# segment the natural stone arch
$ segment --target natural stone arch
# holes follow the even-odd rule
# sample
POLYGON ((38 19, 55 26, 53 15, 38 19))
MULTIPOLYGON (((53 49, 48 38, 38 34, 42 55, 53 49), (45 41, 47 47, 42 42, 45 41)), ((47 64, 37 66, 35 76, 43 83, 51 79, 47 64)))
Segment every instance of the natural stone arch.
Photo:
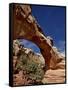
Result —
POLYGON ((13 18, 14 22, 13 26, 14 24, 13 28, 14 26, 13 31, 13 40, 18 39, 24 39, 34 42, 40 49, 40 51, 44 58, 45 59, 46 69, 55 68, 55 67, 57 63, 58 58, 56 53, 53 49, 53 45, 52 47, 53 41, 46 37, 42 31, 41 27, 39 25, 35 19, 32 15, 31 13, 31 9, 30 5, 20 5, 14 4, 13 9, 13 18))

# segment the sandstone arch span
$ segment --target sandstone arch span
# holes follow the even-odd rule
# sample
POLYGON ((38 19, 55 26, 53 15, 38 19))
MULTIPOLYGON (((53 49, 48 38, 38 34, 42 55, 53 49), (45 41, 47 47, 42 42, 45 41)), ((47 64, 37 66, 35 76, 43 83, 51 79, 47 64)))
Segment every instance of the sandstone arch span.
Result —
POLYGON ((41 28, 35 19, 33 15, 32 17, 31 10, 31 6, 29 5, 20 5, 14 4, 13 9, 13 16, 14 24, 13 28, 14 26, 13 31, 13 40, 14 40, 18 38, 19 39, 24 39, 29 40, 35 43, 40 49, 40 51, 43 56, 45 60, 46 69, 50 69, 51 68, 52 69, 56 66, 57 62, 58 59, 59 61, 59 58, 56 52, 54 51, 53 46, 53 40, 51 40, 44 35, 44 33, 43 33, 41 28))

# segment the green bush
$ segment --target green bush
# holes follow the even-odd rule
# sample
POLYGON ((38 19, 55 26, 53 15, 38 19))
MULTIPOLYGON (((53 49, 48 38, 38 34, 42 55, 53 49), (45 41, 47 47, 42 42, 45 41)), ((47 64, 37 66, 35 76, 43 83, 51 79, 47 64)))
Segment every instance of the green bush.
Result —
MULTIPOLYGON (((23 61, 24 60, 25 64, 24 66, 27 73, 28 75, 29 73, 29 78, 33 80, 41 80, 43 77, 44 73, 41 67, 41 65, 38 65, 38 64, 33 61, 35 60, 30 60, 26 58, 24 58, 26 59, 22 59, 22 63, 23 61), (25 63, 25 61, 26 61, 26 62, 25 63)), ((23 55, 23 57, 24 57, 24 56, 23 55)), ((23 65, 24 64, 22 64, 22 65, 23 65)))
POLYGON ((44 72, 41 67, 41 65, 38 65, 38 64, 33 61, 35 60, 29 60, 29 58, 28 58, 24 55, 23 54, 20 58, 20 60, 21 62, 17 64, 16 68, 21 70, 21 69, 26 71, 30 79, 35 80, 42 80, 44 73, 44 72))
POLYGON ((27 63, 27 66, 26 70, 30 73, 35 73, 37 69, 38 66, 35 62, 31 61, 27 63))

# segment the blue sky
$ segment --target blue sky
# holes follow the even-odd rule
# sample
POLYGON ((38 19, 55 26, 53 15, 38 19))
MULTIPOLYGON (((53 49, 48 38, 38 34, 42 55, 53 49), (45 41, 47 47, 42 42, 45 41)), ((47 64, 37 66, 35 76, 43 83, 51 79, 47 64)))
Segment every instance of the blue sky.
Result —
MULTIPOLYGON (((32 6, 32 12, 33 16, 34 16, 41 27, 45 35, 50 36, 53 38, 54 44, 61 52, 65 52, 65 7, 56 7, 42 6, 32 6)), ((24 40, 23 41, 23 42, 25 46, 25 47, 30 48, 31 48, 36 52, 40 52, 38 47, 34 44, 28 41, 24 40)))

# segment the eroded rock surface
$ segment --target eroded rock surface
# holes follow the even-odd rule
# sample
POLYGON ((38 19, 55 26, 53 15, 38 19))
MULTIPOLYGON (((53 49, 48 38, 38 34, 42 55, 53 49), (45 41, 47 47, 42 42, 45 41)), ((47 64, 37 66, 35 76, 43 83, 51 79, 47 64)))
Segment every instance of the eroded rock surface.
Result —
POLYGON ((51 84, 54 83, 65 83, 65 69, 59 69, 51 70, 51 69, 47 71, 46 72, 42 81, 45 85, 46 84, 51 83, 51 84))

